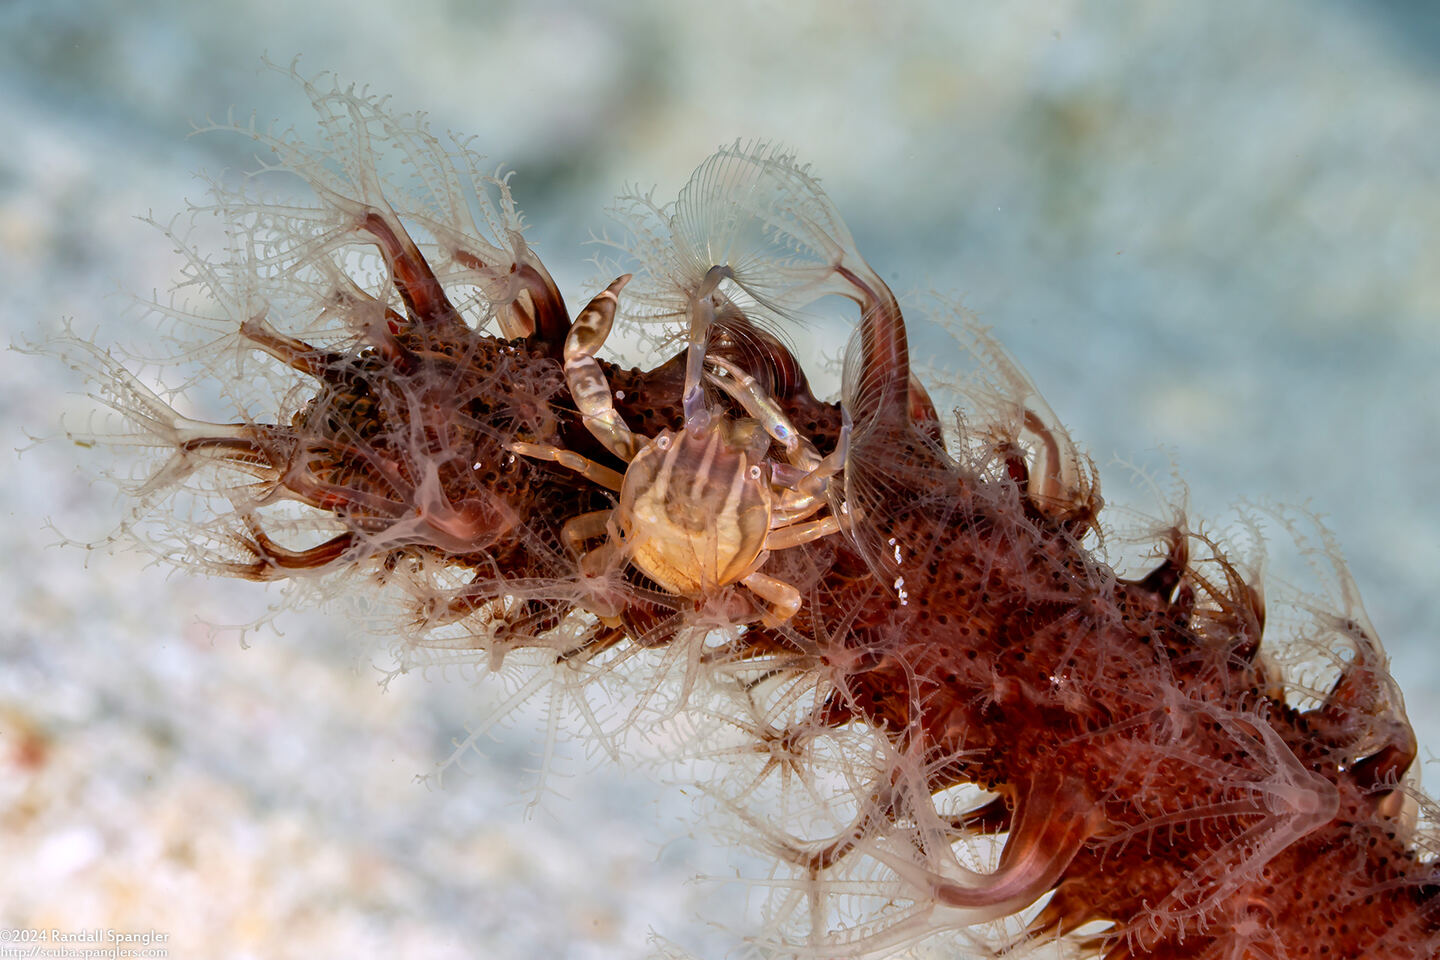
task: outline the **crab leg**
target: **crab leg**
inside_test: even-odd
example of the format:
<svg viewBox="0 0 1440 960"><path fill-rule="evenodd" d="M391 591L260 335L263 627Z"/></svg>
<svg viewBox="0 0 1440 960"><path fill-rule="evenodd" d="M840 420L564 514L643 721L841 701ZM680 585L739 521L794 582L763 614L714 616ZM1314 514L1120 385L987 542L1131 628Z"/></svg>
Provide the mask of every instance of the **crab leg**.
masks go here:
<svg viewBox="0 0 1440 960"><path fill-rule="evenodd" d="M784 447L788 460L793 464L812 470L820 461L819 454L808 440L800 435L786 414L755 378L728 360L718 357L707 357L706 362L726 375L708 374L707 379L721 389L743 407L749 415L759 422L769 436Z"/></svg>
<svg viewBox="0 0 1440 960"><path fill-rule="evenodd" d="M792 585L756 571L738 581L771 605L773 609L767 611L763 618L767 626L776 626L793 617L798 611L803 601L798 591Z"/></svg>
<svg viewBox="0 0 1440 960"><path fill-rule="evenodd" d="M584 554L583 544L587 541L607 534L609 521L614 511L607 509L580 514L567 521L560 532L569 549L578 555Z"/></svg>
<svg viewBox="0 0 1440 960"><path fill-rule="evenodd" d="M626 273L615 280L579 313L565 340L564 355L564 371L571 394L587 428L598 441L623 461L630 463L643 445L643 440L632 432L614 406L610 386L595 357L609 335L618 303L618 294L632 277Z"/></svg>
<svg viewBox="0 0 1440 960"><path fill-rule="evenodd" d="M619 472L573 452L569 450L548 445L516 441L507 446L508 450L518 455L555 462L582 475L593 482L612 490L620 491L624 478Z"/></svg>
<svg viewBox="0 0 1440 960"><path fill-rule="evenodd" d="M838 517L830 516L822 519L788 525L770 531L765 542L765 549L769 551L787 549L820 539L840 531L841 525Z"/></svg>
<svg viewBox="0 0 1440 960"><path fill-rule="evenodd" d="M821 508L829 479L843 469L848 452L850 428L848 424L842 428L836 449L822 459L810 441L799 433L773 397L767 394L755 378L726 359L711 356L707 361L727 376L708 375L708 379L738 402L749 415L758 421L770 436L785 447L790 469L776 463L774 474L777 482L793 489L784 495L776 511L790 519L801 519Z"/></svg>
<svg viewBox="0 0 1440 960"><path fill-rule="evenodd" d="M613 510L606 509L581 514L567 521L561 530L561 537L579 562L579 572L583 578L593 577L603 578L608 570L614 570L624 560L616 541L610 538ZM605 626L613 628L619 625L618 619L627 605L614 596L597 592L585 598L583 606L601 620ZM606 536L603 543L590 550L585 549L586 541Z"/></svg>
<svg viewBox="0 0 1440 960"><path fill-rule="evenodd" d="M702 429L709 423L710 414L704 403L703 387L705 358L711 329L716 319L715 294L721 280L735 276L730 267L716 264L709 269L691 299L688 311L689 327L684 391L682 397L682 406L686 428L692 431Z"/></svg>

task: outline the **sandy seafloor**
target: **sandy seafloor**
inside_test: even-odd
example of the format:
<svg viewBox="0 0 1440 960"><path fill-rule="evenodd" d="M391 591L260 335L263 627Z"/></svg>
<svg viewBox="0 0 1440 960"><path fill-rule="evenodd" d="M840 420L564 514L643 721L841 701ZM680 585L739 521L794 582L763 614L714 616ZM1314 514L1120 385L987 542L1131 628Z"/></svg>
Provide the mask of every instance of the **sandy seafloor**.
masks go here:
<svg viewBox="0 0 1440 960"><path fill-rule="evenodd" d="M978 3L682 3L101 3L13 0L0 6L0 317L6 338L42 338L66 317L104 342L144 343L148 334L124 294L167 289L176 266L167 241L132 216L167 217L203 191L190 172L245 165L244 143L186 135L189 122L235 107L304 127L311 117L294 84L258 67L261 54L367 84L520 171L513 184L541 254L574 303L594 279L583 242L623 183L659 184L664 197L721 142L778 136L813 163L869 259L898 291L951 291L996 332L1099 465L1109 500L1155 509L1122 460L1185 479L1193 518L1222 517L1236 499L1309 505L1334 529L1391 655L1427 760L1440 741L1440 497L1440 17L1428 3L1275 0L1266 4ZM121 515L110 487L92 482L98 455L58 442L34 447L6 467L0 645L0 927L163 931L170 958L394 957L611 958L644 956L652 929L711 959L738 953L756 924L743 887L690 880L755 867L696 822L687 792L572 749L527 817L541 718L526 714L438 787L419 783L494 693L456 673L409 674L379 688L384 652L343 616L287 617L246 637L204 626L257 619L274 598L259 587L173 575L137 555L52 547L58 534L94 535ZM0 353L0 410L8 448L54 432L61 410L82 411L77 381L53 361ZM912 317L917 354L943 357L947 339ZM817 330L800 349L833 353L842 333Z"/></svg>

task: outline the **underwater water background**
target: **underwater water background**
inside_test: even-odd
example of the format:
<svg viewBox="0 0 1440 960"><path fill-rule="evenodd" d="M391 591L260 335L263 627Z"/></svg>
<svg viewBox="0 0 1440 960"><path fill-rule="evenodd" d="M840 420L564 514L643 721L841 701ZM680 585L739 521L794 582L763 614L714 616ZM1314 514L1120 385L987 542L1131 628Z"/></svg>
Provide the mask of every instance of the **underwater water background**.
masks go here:
<svg viewBox="0 0 1440 960"><path fill-rule="evenodd" d="M126 296L167 290L178 264L165 237L133 218L150 210L162 222L204 193L192 173L248 167L248 144L236 136L186 137L190 123L234 109L307 131L312 115L297 85L259 66L262 54L391 94L395 110L420 109L510 169L532 241L573 305L598 287L587 239L617 191L636 182L667 198L715 147L738 138L779 138L812 164L867 258L896 290L955 294L1016 358L1100 469L1107 500L1160 514L1126 462L1186 481L1191 519L1223 518L1237 499L1308 505L1333 528L1389 652L1427 761L1440 746L1440 376L1440 15L1427 3L1283 0L1262 4L878 3L410 3L106 3L11 1L0 6L0 323L7 339L42 337L66 318L102 343L158 343ZM6 469L0 671L0 862L0 925L169 930L171 956L635 957L652 928L712 958L746 935L746 889L685 881L733 869L680 792L570 746L535 813L525 816L544 716L528 712L438 786L420 784L490 695L459 676L403 676L380 690L376 648L338 617L290 616L246 636L204 625L254 621L274 598L259 587L173 575L135 555L52 548L58 536L102 533L121 510L84 465L98 456L58 441L33 447ZM61 410L83 411L78 382L51 360L0 353L0 416L11 448L54 433ZM910 315L915 354L944 367L949 335ZM837 355L844 334L825 327L795 334L802 359Z"/></svg>

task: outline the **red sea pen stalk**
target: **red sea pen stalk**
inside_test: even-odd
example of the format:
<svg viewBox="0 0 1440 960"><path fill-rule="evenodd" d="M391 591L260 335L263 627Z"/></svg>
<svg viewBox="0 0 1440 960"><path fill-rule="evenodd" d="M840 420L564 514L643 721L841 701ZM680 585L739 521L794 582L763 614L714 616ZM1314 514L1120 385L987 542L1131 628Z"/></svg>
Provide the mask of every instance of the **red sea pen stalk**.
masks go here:
<svg viewBox="0 0 1440 960"><path fill-rule="evenodd" d="M779 948L813 956L881 956L949 929L985 951L1056 943L1068 955L1119 957L1427 957L1440 945L1437 867L1409 772L1418 749L1382 651L1331 543L1320 535L1341 610L1309 609L1300 640L1340 664L1313 702L1269 655L1276 647L1255 569L1175 514L1150 572L1124 578L1100 551L1101 501L1093 472L1025 378L988 339L975 340L993 387L979 396L990 421L944 423L911 366L901 305L862 257L814 178L782 151L735 144L701 166L675 206L633 196L624 203L639 269L626 309L687 347L628 372L578 351L566 304L523 238L505 181L480 173L474 156L351 91L308 85L327 137L318 155L292 139L246 129L314 190L312 206L220 196L213 211L230 221L236 247L220 262L194 254L191 278L223 307L238 345L276 360L274 403L219 426L182 417L102 352L64 347L165 460L135 492L147 517L183 488L211 502L201 550L183 556L207 571L258 579L362 573L409 599L413 618L395 627L408 644L464 650L498 668L514 650L547 651L559 682L582 702L586 683L634 684L646 693L633 716L689 717L715 755L739 772L714 788L779 863L769 934ZM752 568L801 598L781 617L731 579L679 592L645 576L609 490L629 467L594 421L624 422L635 446L715 416L760 453L750 480L814 495L819 537L758 555ZM860 308L841 405L819 402L774 329L827 293L846 296ZM375 168L377 144L400 149L415 178L406 190L384 184ZM840 471L807 487L790 452L803 441ZM728 517L719 497L693 540L697 570ZM705 489L709 459L663 481ZM233 378L234 354L221 354L209 375ZM613 311L622 282L590 304ZM612 403L574 392L604 382ZM657 497L661 512L695 499ZM579 535L569 521L601 517Z"/></svg>

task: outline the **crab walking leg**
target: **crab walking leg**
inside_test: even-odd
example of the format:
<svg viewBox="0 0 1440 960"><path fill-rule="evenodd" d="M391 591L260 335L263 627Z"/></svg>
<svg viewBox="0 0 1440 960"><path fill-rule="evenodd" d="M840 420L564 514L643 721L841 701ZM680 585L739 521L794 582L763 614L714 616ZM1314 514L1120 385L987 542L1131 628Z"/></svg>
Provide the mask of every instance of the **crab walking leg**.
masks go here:
<svg viewBox="0 0 1440 960"><path fill-rule="evenodd" d="M567 546L578 559L581 577L603 577L607 571L624 562L621 548L610 538L613 510L600 510L582 514L571 519L562 527L561 535ZM585 607L599 618L604 625L612 628L619 625L618 619L624 610L624 604L616 602L615 598L597 594L586 598ZM585 542L601 537L607 538L592 550L585 550Z"/></svg>
<svg viewBox="0 0 1440 960"><path fill-rule="evenodd" d="M609 530L608 524L614 511L606 509L580 514L567 521L562 528L561 535L567 546L577 555L584 555L583 545L587 541L607 534Z"/></svg>
<svg viewBox="0 0 1440 960"><path fill-rule="evenodd" d="M774 398L767 394L755 378L728 360L718 357L710 357L706 360L711 366L723 372L725 376L710 374L706 377L741 405L749 415L759 422L767 434L783 446L791 463L813 469L820 461L819 454L808 440L801 436Z"/></svg>
<svg viewBox="0 0 1440 960"><path fill-rule="evenodd" d="M595 357L610 333L618 304L618 294L632 277L626 273L615 280L579 313L565 340L564 369L568 387L587 428L601 444L625 462L631 462L645 441L633 433L615 408L609 383Z"/></svg>
<svg viewBox="0 0 1440 960"><path fill-rule="evenodd" d="M840 531L841 523L837 517L831 516L817 520L792 524L772 530L767 536L764 549L770 551L787 549L824 538Z"/></svg>
<svg viewBox="0 0 1440 960"><path fill-rule="evenodd" d="M773 398L765 392L756 379L729 361L717 356L706 360L727 376L708 375L709 380L742 405L749 415L757 420L770 436L785 447L789 465L774 465L774 476L777 482L792 489L782 494L775 514L783 521L799 520L817 511L824 503L829 479L842 470L849 450L850 425L848 421L842 428L836 448L823 459L808 439L801 435Z"/></svg>
<svg viewBox="0 0 1440 960"><path fill-rule="evenodd" d="M842 424L835 448L807 473L796 476L788 476L790 471L801 469L798 465L776 465L772 473L776 481L790 488L781 497L776 509L776 515L787 522L802 519L815 511L826 501L830 480L844 469L848 461L853 424L848 411L842 409Z"/></svg>
<svg viewBox="0 0 1440 960"><path fill-rule="evenodd" d="M704 368L710 333L716 318L716 308L713 296L722 280L735 276L729 266L715 265L709 269L691 298L688 311L689 328L684 389L682 396L682 407L686 428L692 431L704 428L710 422L710 411L705 407L703 390Z"/></svg>
<svg viewBox="0 0 1440 960"><path fill-rule="evenodd" d="M508 445L508 450L518 455L555 462L582 475L593 482L612 490L619 491L624 479L619 472L568 450L548 445L517 441Z"/></svg>
<svg viewBox="0 0 1440 960"><path fill-rule="evenodd" d="M739 582L765 601L773 608L766 612L763 619L767 626L776 626L792 618L798 611L802 603L801 596L796 588L785 582L756 571L742 578Z"/></svg>
<svg viewBox="0 0 1440 960"><path fill-rule="evenodd" d="M577 515L566 522L562 529L562 537L570 547L579 553L584 542L607 534L609 530L608 523L614 510L606 509Z"/></svg>
<svg viewBox="0 0 1440 960"><path fill-rule="evenodd" d="M781 490L772 511L772 523L774 527L790 526L811 516L828 504L823 485L817 492L795 489L792 483L791 488ZM812 475L806 474L801 477L802 482Z"/></svg>
<svg viewBox="0 0 1440 960"><path fill-rule="evenodd" d="M845 467L850 452L850 441L853 425L848 411L842 410L842 423L835 449L827 455L807 475L796 481L795 488L804 497L822 498L827 494L828 481Z"/></svg>

